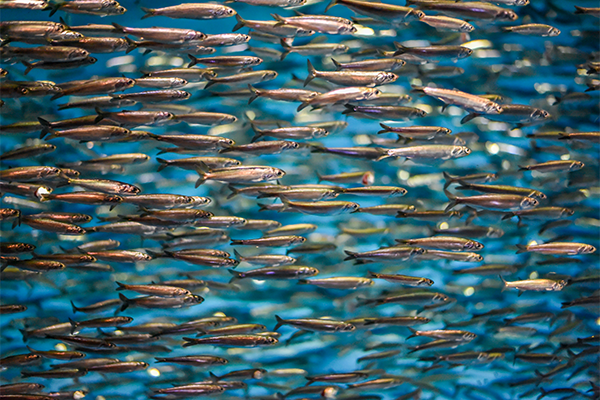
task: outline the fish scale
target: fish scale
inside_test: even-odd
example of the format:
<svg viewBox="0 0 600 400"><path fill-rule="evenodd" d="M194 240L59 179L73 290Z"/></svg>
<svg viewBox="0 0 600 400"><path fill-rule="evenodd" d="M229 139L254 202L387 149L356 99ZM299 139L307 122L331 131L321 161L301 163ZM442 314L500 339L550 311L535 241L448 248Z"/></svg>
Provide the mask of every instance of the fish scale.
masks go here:
<svg viewBox="0 0 600 400"><path fill-rule="evenodd" d="M598 4L593 1L512 0L480 1L411 0L404 4L361 1L247 0L134 4L133 0L2 0L0 30L0 132L0 234L0 363L3 367L0 393L28 398L175 399L195 396L267 398L482 399L597 398L598 323L599 161L597 66Z"/></svg>

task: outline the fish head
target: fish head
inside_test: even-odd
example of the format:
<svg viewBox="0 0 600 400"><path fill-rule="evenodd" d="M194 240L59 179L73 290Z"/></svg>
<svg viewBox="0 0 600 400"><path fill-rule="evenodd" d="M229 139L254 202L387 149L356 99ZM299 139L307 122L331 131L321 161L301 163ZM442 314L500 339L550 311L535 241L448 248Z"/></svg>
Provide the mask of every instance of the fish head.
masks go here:
<svg viewBox="0 0 600 400"><path fill-rule="evenodd" d="M572 162L569 168L571 169L569 170L578 170L584 167L584 163L580 161L575 161L573 162Z"/></svg>
<svg viewBox="0 0 600 400"><path fill-rule="evenodd" d="M536 109L531 115L531 119L536 121L543 120L550 118L551 118L551 114L548 111L540 109Z"/></svg>
<svg viewBox="0 0 600 400"><path fill-rule="evenodd" d="M184 91L177 91L175 95L175 98L178 99L188 99L191 95L191 93Z"/></svg>
<svg viewBox="0 0 600 400"><path fill-rule="evenodd" d="M89 54L89 52L87 50L78 48L75 48L69 53L68 58L69 59L82 59L88 56Z"/></svg>
<svg viewBox="0 0 600 400"><path fill-rule="evenodd" d="M263 60L261 58L255 57L249 57L249 59L246 65L251 66L255 66L261 64Z"/></svg>
<svg viewBox="0 0 600 400"><path fill-rule="evenodd" d="M280 341L276 338L271 336L267 336L263 339L266 344L275 344L279 342Z"/></svg>
<svg viewBox="0 0 600 400"><path fill-rule="evenodd" d="M471 153L471 149L467 147L463 146L454 146L452 150L451 151L451 157L454 158L458 158L466 156L470 154Z"/></svg>
<svg viewBox="0 0 600 400"><path fill-rule="evenodd" d="M297 236L299 237L295 237L291 242L292 244L296 244L303 243L307 240L306 239L305 237Z"/></svg>
<svg viewBox="0 0 600 400"><path fill-rule="evenodd" d="M561 211L561 217L564 216L570 216L574 215L574 210L567 208L563 208Z"/></svg>
<svg viewBox="0 0 600 400"><path fill-rule="evenodd" d="M206 79L213 78L217 76L217 74L215 71L211 70L204 70L206 71L202 71L201 76L202 74L202 79Z"/></svg>
<svg viewBox="0 0 600 400"><path fill-rule="evenodd" d="M266 80L275 79L278 75L279 74L275 71L267 71L263 74L262 79L264 80Z"/></svg>
<svg viewBox="0 0 600 400"><path fill-rule="evenodd" d="M287 0L287 7L294 7L304 5L306 2L306 0Z"/></svg>
<svg viewBox="0 0 600 400"><path fill-rule="evenodd" d="M548 36L552 37L560 35L561 31L559 29L552 27L548 32Z"/></svg>
<svg viewBox="0 0 600 400"><path fill-rule="evenodd" d="M352 34L357 32L357 28L353 25L343 25L338 28L338 34Z"/></svg>
<svg viewBox="0 0 600 400"><path fill-rule="evenodd" d="M520 203L520 208L524 210L529 209L536 207L539 203L540 202L536 199L531 197L525 197Z"/></svg>
<svg viewBox="0 0 600 400"><path fill-rule="evenodd" d="M105 195L104 202L107 203L119 203L123 201L123 199L121 196L115 195L107 195L106 197Z"/></svg>
<svg viewBox="0 0 600 400"><path fill-rule="evenodd" d="M85 234L86 232L84 228L74 225L67 228L67 232L70 234L81 235L81 234Z"/></svg>
<svg viewBox="0 0 600 400"><path fill-rule="evenodd" d="M233 16L237 14L237 12L233 9L229 7L224 6L217 9L214 14L216 16L224 17L227 16Z"/></svg>
<svg viewBox="0 0 600 400"><path fill-rule="evenodd" d="M478 262L483 261L483 257L482 255L473 253L469 255L468 258L469 261Z"/></svg>
<svg viewBox="0 0 600 400"><path fill-rule="evenodd" d="M515 0L514 5L517 6L525 6L529 4L531 2L528 0Z"/></svg>
<svg viewBox="0 0 600 400"><path fill-rule="evenodd" d="M315 34L315 31L301 28L298 28L296 32L296 36L311 36Z"/></svg>
<svg viewBox="0 0 600 400"><path fill-rule="evenodd" d="M444 303L449 301L449 297L447 295L440 293L436 293L432 299L433 302L438 303Z"/></svg>
<svg viewBox="0 0 600 400"><path fill-rule="evenodd" d="M356 203L349 203L344 206L344 210L352 213L357 211L360 206Z"/></svg>
<svg viewBox="0 0 600 400"><path fill-rule="evenodd" d="M244 34L239 34L235 37L234 42L235 44L239 44L246 43L251 39L250 35Z"/></svg>
<svg viewBox="0 0 600 400"><path fill-rule="evenodd" d="M297 142L289 141L285 141L285 142L282 147L283 150L298 149L300 146L301 145Z"/></svg>
<svg viewBox="0 0 600 400"><path fill-rule="evenodd" d="M156 113L156 116L154 121L157 123L164 122L170 120L174 118L174 116L172 113L164 111L161 111Z"/></svg>
<svg viewBox="0 0 600 400"><path fill-rule="evenodd" d="M135 84L136 83L134 79L126 78L124 78L120 80L115 84L115 88L118 92L118 90L122 90L124 89L133 87Z"/></svg>
<svg viewBox="0 0 600 400"><path fill-rule="evenodd" d="M432 280L428 278L423 278L417 282L417 285L420 286L430 286L434 283L433 280Z"/></svg>
<svg viewBox="0 0 600 400"><path fill-rule="evenodd" d="M422 254L426 253L426 250L422 248L416 247L412 249L410 254L413 255L418 254Z"/></svg>
<svg viewBox="0 0 600 400"><path fill-rule="evenodd" d="M368 100L378 98L381 94L382 93L379 89L375 88L368 88L363 91L363 100Z"/></svg>
<svg viewBox="0 0 600 400"><path fill-rule="evenodd" d="M472 55L473 51L472 49L465 47L464 47L459 51L458 58L464 58L468 57Z"/></svg>
<svg viewBox="0 0 600 400"><path fill-rule="evenodd" d="M566 280L559 280L561 281L557 281L552 284L552 288L549 290L555 290L559 291L563 289L567 284L569 282Z"/></svg>
<svg viewBox="0 0 600 400"><path fill-rule="evenodd" d="M340 328L339 330L341 331L348 332L353 331L357 328L352 324L348 323L344 323Z"/></svg>
<svg viewBox="0 0 600 400"><path fill-rule="evenodd" d="M402 188L398 188L393 190L391 196L404 196L408 191L406 189Z"/></svg>
<svg viewBox="0 0 600 400"><path fill-rule="evenodd" d="M394 74L390 72L381 72L376 76L375 81L377 85L381 85L387 83L395 81L397 79L397 75Z"/></svg>
<svg viewBox="0 0 600 400"><path fill-rule="evenodd" d="M56 38L60 40L69 40L82 38L85 37L81 33L69 30L64 30L56 35Z"/></svg>
<svg viewBox="0 0 600 400"><path fill-rule="evenodd" d="M464 249L467 250L479 250L483 248L484 247L483 244L480 243L472 240L470 240L464 245Z"/></svg>
<svg viewBox="0 0 600 400"><path fill-rule="evenodd" d="M474 26L466 22L464 24L463 23L459 29L462 32L471 32L474 30Z"/></svg>
<svg viewBox="0 0 600 400"><path fill-rule="evenodd" d="M79 259L80 262L83 262L88 263L96 261L96 258L90 255L81 255Z"/></svg>
<svg viewBox="0 0 600 400"><path fill-rule="evenodd" d="M345 53L349 50L348 46L341 44L337 44L339 45L336 45L333 51L334 54L340 54Z"/></svg>
<svg viewBox="0 0 600 400"><path fill-rule="evenodd" d="M312 267L302 267L299 272L301 274L299 275L313 276L317 275L319 272L320 271L316 268Z"/></svg>
<svg viewBox="0 0 600 400"><path fill-rule="evenodd" d="M324 137L329 135L329 132L323 128L316 128L314 129L313 130L313 137Z"/></svg>
<svg viewBox="0 0 600 400"><path fill-rule="evenodd" d="M477 334L470 332L465 332L467 333L463 334L463 339L466 340L470 340L468 341L475 339L477 336Z"/></svg>
<svg viewBox="0 0 600 400"><path fill-rule="evenodd" d="M206 35L200 32L194 31L195 30L190 30L186 32L183 39L184 41L188 41L201 40L206 38Z"/></svg>
<svg viewBox="0 0 600 400"><path fill-rule="evenodd" d="M578 254L588 254L593 253L597 250L596 249L594 246L588 245L587 244L582 246L578 249Z"/></svg>
<svg viewBox="0 0 600 400"><path fill-rule="evenodd" d="M272 179L277 179L281 178L286 175L285 171L282 170L277 168L273 168L272 171Z"/></svg>
<svg viewBox="0 0 600 400"><path fill-rule="evenodd" d="M513 21L517 19L518 17L516 13L511 10L505 10L500 12L499 12L496 17L496 19Z"/></svg>
<svg viewBox="0 0 600 400"><path fill-rule="evenodd" d="M498 104L492 101L489 101L484 108L485 108L485 113L488 114L498 114L502 113L503 110L501 106Z"/></svg>
<svg viewBox="0 0 600 400"><path fill-rule="evenodd" d="M416 10L414 9L410 11L409 14L413 14L416 18L421 19L426 15L423 11L419 10Z"/></svg>
<svg viewBox="0 0 600 400"><path fill-rule="evenodd" d="M193 295L186 296L183 301L184 301L185 304L199 304L203 302L204 300L201 296L195 295L191 294Z"/></svg>

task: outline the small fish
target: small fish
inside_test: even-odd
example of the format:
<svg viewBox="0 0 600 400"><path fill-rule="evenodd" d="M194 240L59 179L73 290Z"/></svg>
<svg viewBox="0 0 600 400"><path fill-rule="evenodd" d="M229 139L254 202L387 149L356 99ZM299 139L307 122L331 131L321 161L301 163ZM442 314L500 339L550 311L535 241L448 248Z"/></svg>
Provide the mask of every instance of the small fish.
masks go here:
<svg viewBox="0 0 600 400"><path fill-rule="evenodd" d="M348 88L335 89L325 93L320 94L308 101L303 102L296 111L300 111L310 105L314 109L322 108L329 105L344 104L353 101L363 101L375 99L381 95L381 91L375 88L359 87L346 87Z"/></svg>
<svg viewBox="0 0 600 400"><path fill-rule="evenodd" d="M32 218L28 216L22 216L20 220L23 223L29 226L34 229L45 231L58 233L66 235L82 235L86 233L86 229L74 224L57 221L49 218Z"/></svg>
<svg viewBox="0 0 600 400"><path fill-rule="evenodd" d="M274 345L280 342L275 338L270 336L250 335L221 335L223 336L218 336L203 338L182 338L186 341L183 345L183 347L187 347L195 345L206 344L210 344L218 346L247 347L265 346Z"/></svg>
<svg viewBox="0 0 600 400"><path fill-rule="evenodd" d="M256 269L245 272L238 272L230 269L229 272L235 277L232 279L240 279L249 278L258 280L277 279L300 279L303 277L310 277L318 274L319 270L313 267L290 265L284 265L286 266L272 267L270 266Z"/></svg>
<svg viewBox="0 0 600 400"><path fill-rule="evenodd" d="M191 61L188 65L188 69L193 66L198 64L202 64L217 67L224 67L247 68L256 66L262 63L263 60L260 58L252 56L219 56L204 58L198 58L190 54L187 54ZM211 78L215 78L212 75Z"/></svg>
<svg viewBox="0 0 600 400"><path fill-rule="evenodd" d="M343 63L339 62L334 59L331 59L337 71L387 71L385 72L395 71L406 65L406 61L396 58L387 58L385 59L372 59Z"/></svg>
<svg viewBox="0 0 600 400"><path fill-rule="evenodd" d="M408 0L407 5L415 4L420 9L437 11L444 14L455 15L462 18L489 20L505 20L509 21L516 20L518 17L514 11L483 2L466 2L454 3L439 1L430 2L417 0Z"/></svg>
<svg viewBox="0 0 600 400"><path fill-rule="evenodd" d="M277 324L273 330L275 331L283 325L288 325L296 327L302 330L330 332L348 332L357 329L354 325L341 321L326 319L315 319L311 318L301 319L283 319L275 314Z"/></svg>
<svg viewBox="0 0 600 400"><path fill-rule="evenodd" d="M305 102L309 101L321 93L311 90L299 89L285 88L268 90L256 88L250 85L248 87L252 94L249 99L248 104L252 103L256 99L260 97L267 98L273 100L296 102L294 101Z"/></svg>
<svg viewBox="0 0 600 400"><path fill-rule="evenodd" d="M300 126L302 127L284 127L267 130L262 130L258 128L252 123L252 128L255 134L251 141L254 142L258 139L264 137L272 137L280 139L305 140L308 139L320 138L329 135L329 132L322 128L316 127Z"/></svg>
<svg viewBox="0 0 600 400"><path fill-rule="evenodd" d="M210 87L216 84L233 85L248 84L248 85L271 80L275 79L278 75L277 71L269 70L262 70L260 71L252 71L239 73L234 75L219 77L209 77L208 82L205 87L206 88Z"/></svg>
<svg viewBox="0 0 600 400"><path fill-rule="evenodd" d="M188 29L170 28L160 28L156 27L152 28L130 28L114 23L111 24L120 32L148 40L155 40L160 42L175 43L183 43L198 40L202 40L207 37L204 33Z"/></svg>
<svg viewBox="0 0 600 400"><path fill-rule="evenodd" d="M393 42L397 50L393 54L394 57L406 54L414 55L426 59L460 59L468 57L473 54L473 50L467 47L459 46L453 46L439 45L423 47L407 47L397 42ZM428 89L425 93L429 92L432 92Z"/></svg>
<svg viewBox="0 0 600 400"><path fill-rule="evenodd" d="M555 172L564 172L575 171L579 170L584 167L584 163L580 161L572 160L558 160L554 161L550 161L542 163L523 166L519 166L519 171L537 171L542 173Z"/></svg>
<svg viewBox="0 0 600 400"><path fill-rule="evenodd" d="M402 147L388 150L388 155L391 157L403 157L412 160L447 160L457 158L461 158L467 156L471 153L471 149L465 146L449 145L433 145L426 145Z"/></svg>
<svg viewBox="0 0 600 400"><path fill-rule="evenodd" d="M492 194L464 197L458 197L451 194L446 190L445 190L447 197L451 200L449 205L445 209L446 212L450 210L458 204L466 204L472 206L489 209L512 210L525 210L537 207L539 201L534 198L520 195L510 194Z"/></svg>
<svg viewBox="0 0 600 400"><path fill-rule="evenodd" d="M361 106L357 105L346 104L343 106L347 109L341 114L364 117L373 119L402 120L426 117L427 112L416 107L394 106L382 105L384 106L372 105Z"/></svg>
<svg viewBox="0 0 600 400"><path fill-rule="evenodd" d="M270 21L248 20L243 19L239 14L235 14L237 22L231 31L235 32L243 27L247 27L256 31L278 36L279 37L283 37L310 36L316 32L310 28L305 28L283 23L276 21Z"/></svg>
<svg viewBox="0 0 600 400"><path fill-rule="evenodd" d="M307 284L312 285L323 288L330 289L339 289L343 290L356 289L360 287L373 285L371 284L375 283L370 279L366 278L354 277L339 277L324 278L308 279L300 279L298 282L302 284Z"/></svg>
<svg viewBox="0 0 600 400"><path fill-rule="evenodd" d="M122 303L120 310L123 311L129 307L129 306L138 307L149 309L171 309L194 306L200 304L205 300L201 297L193 294L180 297L169 297L169 298L154 296L145 296L129 299L119 292L119 298Z"/></svg>
<svg viewBox="0 0 600 400"><path fill-rule="evenodd" d="M93 191L97 191L109 194L122 195L135 195L139 193L141 189L133 185L117 181L101 179L69 179L67 183L79 186Z"/></svg>
<svg viewBox="0 0 600 400"><path fill-rule="evenodd" d="M551 242L549 243L522 245L517 245L518 249L517 254L528 252L553 255L569 255L590 254L595 252L596 248L588 244L565 242Z"/></svg>
<svg viewBox="0 0 600 400"><path fill-rule="evenodd" d="M377 250L362 252L354 252L347 250L343 250L348 256L343 260L356 260L361 263L385 260L406 260L415 255L425 253L427 250L418 247L400 246L395 246L391 247L384 247Z"/></svg>
<svg viewBox="0 0 600 400"><path fill-rule="evenodd" d="M563 280L543 279L533 279L517 281L508 282L501 276L499 276L504 284L503 290L511 288L516 289L521 293L523 291L560 291L567 285L567 281Z"/></svg>
<svg viewBox="0 0 600 400"><path fill-rule="evenodd" d="M525 24L523 25L502 28L504 31L517 33L522 35L526 35L546 37L552 37L557 36L562 32L556 28L549 25L543 24Z"/></svg>
<svg viewBox="0 0 600 400"><path fill-rule="evenodd" d="M207 180L215 180L228 183L251 183L262 182L280 179L285 175L285 171L278 168L265 166L246 166L232 167L221 169L211 170L205 166L200 167L200 177L196 183L196 188Z"/></svg>
<svg viewBox="0 0 600 400"><path fill-rule="evenodd" d="M270 254L266 254L251 256L243 256L236 250L234 250L234 254L240 262L246 262L255 265L260 265L272 267L277 267L285 265L290 265L295 264L297 260L295 258L285 255Z"/></svg>
<svg viewBox="0 0 600 400"><path fill-rule="evenodd" d="M155 16L161 16L178 19L180 18L189 19L197 19L201 20L226 18L236 15L236 11L229 7L217 4L191 3L183 4L155 9L142 7L142 11L146 13L142 18L143 19Z"/></svg>
<svg viewBox="0 0 600 400"><path fill-rule="evenodd" d="M349 52L349 47L343 44L331 43L311 43L304 45L291 46L285 39L281 39L280 43L284 50L280 56L280 60L284 60L290 53L296 53L302 55L314 55L327 56Z"/></svg>
<svg viewBox="0 0 600 400"><path fill-rule="evenodd" d="M123 284L117 281L115 282L118 286L117 291L122 290L127 290L134 291L138 293L143 294L154 296L165 297L180 297L184 296L191 295L189 290L171 286L159 285L151 284L153 285L133 285Z"/></svg>
<svg viewBox="0 0 600 400"><path fill-rule="evenodd" d="M403 285L414 286L429 286L433 285L434 281L428 278L417 277L404 275L394 275L377 273L368 271L369 276L373 278L382 279L386 280L392 283L398 283Z"/></svg>
<svg viewBox="0 0 600 400"><path fill-rule="evenodd" d="M434 16L430 15L423 15L423 17L419 18L419 22L424 23L438 30L443 31L470 32L475 31L475 27L469 23L460 19L437 15Z"/></svg>
<svg viewBox="0 0 600 400"><path fill-rule="evenodd" d="M384 129L376 133L380 134L388 132L392 132L396 133L400 136L415 138L418 137L422 137L426 139L431 139L439 135L449 135L452 131L449 129L444 127L426 126L395 127L392 127L382 123L379 124Z"/></svg>
<svg viewBox="0 0 600 400"><path fill-rule="evenodd" d="M172 363L184 365L201 366L224 365L229 361L221 357L212 356L206 355L189 355L191 356L169 357L155 357L157 363Z"/></svg>
<svg viewBox="0 0 600 400"><path fill-rule="evenodd" d="M306 242L306 238L299 236L273 236L264 238L254 239L232 240L230 245L245 245L261 247L286 247L294 244Z"/></svg>
<svg viewBox="0 0 600 400"><path fill-rule="evenodd" d="M465 251L463 250L477 251L483 249L484 245L474 240L456 237L440 236L433 236L433 237L414 239L396 239L396 242L424 248L457 251Z"/></svg>
<svg viewBox="0 0 600 400"><path fill-rule="evenodd" d="M309 31L313 31L321 33L338 35L351 34L355 33L357 29L350 20L339 17L332 17L321 15L310 15L306 14L297 16L285 17L275 14L270 15L281 24L285 24L295 26Z"/></svg>

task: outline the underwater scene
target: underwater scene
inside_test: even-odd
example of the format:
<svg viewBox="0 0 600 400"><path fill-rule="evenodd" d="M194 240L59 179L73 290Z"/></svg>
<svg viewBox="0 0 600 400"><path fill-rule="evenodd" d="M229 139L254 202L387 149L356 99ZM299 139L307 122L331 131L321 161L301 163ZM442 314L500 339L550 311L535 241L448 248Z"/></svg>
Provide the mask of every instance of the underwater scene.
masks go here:
<svg viewBox="0 0 600 400"><path fill-rule="evenodd" d="M102 0L0 0L0 226L0 400L95 399L319 399L364 400L450 399L481 400L600 399L600 247L600 2L596 0L383 0L240 0L213 2Z"/></svg>

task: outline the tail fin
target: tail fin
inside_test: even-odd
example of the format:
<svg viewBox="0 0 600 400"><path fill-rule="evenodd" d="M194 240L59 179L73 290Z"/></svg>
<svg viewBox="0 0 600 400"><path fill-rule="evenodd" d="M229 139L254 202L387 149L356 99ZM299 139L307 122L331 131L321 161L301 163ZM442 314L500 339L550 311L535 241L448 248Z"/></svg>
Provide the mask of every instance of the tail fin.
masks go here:
<svg viewBox="0 0 600 400"><path fill-rule="evenodd" d="M347 109L343 111L342 114L347 115L351 114L352 113L356 112L356 106L354 106L350 104L344 104L344 107Z"/></svg>
<svg viewBox="0 0 600 400"><path fill-rule="evenodd" d="M307 59L307 65L309 74L304 82L304 87L306 87L316 76L317 78L317 72L316 70L310 61L310 60Z"/></svg>
<svg viewBox="0 0 600 400"><path fill-rule="evenodd" d="M574 14L585 14L585 9L583 7L575 5L576 11L574 11Z"/></svg>
<svg viewBox="0 0 600 400"><path fill-rule="evenodd" d="M277 315L275 315L275 317L277 321L277 323L273 330L273 331L277 331L285 322L282 318Z"/></svg>
<svg viewBox="0 0 600 400"><path fill-rule="evenodd" d="M75 305L73 301L70 301L74 315L77 311L79 311L81 310L77 307Z"/></svg>
<svg viewBox="0 0 600 400"><path fill-rule="evenodd" d="M333 7L338 4L338 0L332 0L326 8L324 12L326 13L327 11Z"/></svg>
<svg viewBox="0 0 600 400"><path fill-rule="evenodd" d="M244 274L241 272L236 271L232 269L228 269L229 273L234 276L230 279L230 283L236 280L245 278L244 277Z"/></svg>
<svg viewBox="0 0 600 400"><path fill-rule="evenodd" d="M53 131L52 127L50 122L40 117L37 117L38 120L42 126L42 131L40 137L41 138L43 138L48 133L52 133Z"/></svg>
<svg viewBox="0 0 600 400"><path fill-rule="evenodd" d="M235 26L234 26L232 31L234 32L240 29L246 25L245 23L246 21L238 14L235 15L237 22Z"/></svg>
<svg viewBox="0 0 600 400"><path fill-rule="evenodd" d="M23 65L27 66L26 67L26 70L24 71L24 75L26 75L35 67L32 64L24 60L22 60Z"/></svg>
<svg viewBox="0 0 600 400"><path fill-rule="evenodd" d="M260 90L253 87L252 85L248 84L248 87L252 94L251 95L248 101L248 104L250 104L261 95Z"/></svg>
<svg viewBox="0 0 600 400"><path fill-rule="evenodd" d="M335 60L336 59L331 58L331 60L338 71L342 69L343 68L342 64ZM333 0L336 1L338 0Z"/></svg>
<svg viewBox="0 0 600 400"><path fill-rule="evenodd" d="M517 253L515 254L519 254L524 253L528 251L526 245L516 244L516 246L518 249Z"/></svg>
<svg viewBox="0 0 600 400"><path fill-rule="evenodd" d="M358 253L356 252L352 252L348 250L344 250L344 251L348 256L342 261L352 260L356 259Z"/></svg>
<svg viewBox="0 0 600 400"><path fill-rule="evenodd" d="M475 113L469 113L469 114L462 118L460 122L461 122L461 125L466 123L479 116L479 114Z"/></svg>
<svg viewBox="0 0 600 400"><path fill-rule="evenodd" d="M51 10L49 16L50 17L54 15L63 5L64 4L58 3L49 7Z"/></svg>
<svg viewBox="0 0 600 400"><path fill-rule="evenodd" d="M503 284L502 292L503 291L507 288L506 287L507 283L505 279L501 276L503 275L498 275L498 277L502 280Z"/></svg>
<svg viewBox="0 0 600 400"><path fill-rule="evenodd" d="M141 17L141 19L145 19L156 15L154 9L152 9L144 7L140 7L142 11L146 13L145 15Z"/></svg>
<svg viewBox="0 0 600 400"><path fill-rule="evenodd" d="M242 262L243 260L244 262L244 259L242 255L235 249L234 250L234 255L238 261Z"/></svg>
<svg viewBox="0 0 600 400"><path fill-rule="evenodd" d="M231 185L228 185L228 189L231 190L232 193L229 194L226 199L230 199L238 195L240 191L240 190Z"/></svg>
<svg viewBox="0 0 600 400"><path fill-rule="evenodd" d="M119 293L119 298L122 302L123 303L120 309L120 311L123 311L128 308L131 302L131 300L126 297L121 293Z"/></svg>
<svg viewBox="0 0 600 400"><path fill-rule="evenodd" d="M78 322L74 321L70 318L68 318L70 325L71 323L71 327L70 332L72 336L76 331L79 324Z"/></svg>
<svg viewBox="0 0 600 400"><path fill-rule="evenodd" d="M447 189L444 189L444 192L449 199L451 200L449 204L445 209L445 212L448 212L458 204L458 198L450 193Z"/></svg>
<svg viewBox="0 0 600 400"><path fill-rule="evenodd" d="M112 25L118 30L123 33L125 33L124 30L125 32L125 27L116 23L113 22Z"/></svg>
<svg viewBox="0 0 600 400"><path fill-rule="evenodd" d="M116 290L119 291L123 290L127 290L127 289L124 284L121 283L117 281L115 281L115 282L118 286Z"/></svg>
<svg viewBox="0 0 600 400"><path fill-rule="evenodd" d="M282 38L281 40L280 38L280 43L284 50L281 54L280 59L280 61L283 61L287 56L290 52L291 47L289 43L284 39L286 38ZM305 86L309 82L305 82Z"/></svg>
<svg viewBox="0 0 600 400"><path fill-rule="evenodd" d="M418 336L417 331L416 329L415 331L415 329L408 326L406 327L411 331L411 335L409 335L409 336L405 338L405 340L410 339L410 338Z"/></svg>
<svg viewBox="0 0 600 400"><path fill-rule="evenodd" d="M380 123L380 125L383 129L383 130L376 132L379 134L383 133L392 132L392 128L386 124Z"/></svg>
<svg viewBox="0 0 600 400"><path fill-rule="evenodd" d="M102 111L97 107L96 106L95 110L98 115L94 121L94 123L97 123L101 121L106 117L106 113L105 113Z"/></svg>
<svg viewBox="0 0 600 400"><path fill-rule="evenodd" d="M167 160L157 157L157 161L161 164L158 169L157 172L159 172L161 171L170 165L170 164Z"/></svg>
<svg viewBox="0 0 600 400"><path fill-rule="evenodd" d="M446 181L444 185L444 190L446 190L448 186L454 182L455 180L455 178L451 176L451 175L444 171L442 172L443 176Z"/></svg>
<svg viewBox="0 0 600 400"><path fill-rule="evenodd" d="M197 64L198 62L198 58L190 54L187 54L191 61L190 62L188 65L188 69L189 68Z"/></svg>
<svg viewBox="0 0 600 400"><path fill-rule="evenodd" d="M407 47L395 41L394 40L394 44L397 49L394 53L393 55L395 56L403 54L411 50Z"/></svg>
<svg viewBox="0 0 600 400"><path fill-rule="evenodd" d="M134 49L138 47L138 45L135 41L128 37L125 37L126 42L127 40L128 47L126 51L126 55L127 54L134 50ZM145 51L144 54L145 55L149 52L151 52L151 50L149 49Z"/></svg>
<svg viewBox="0 0 600 400"><path fill-rule="evenodd" d="M214 373L210 372L209 373L210 378L213 382L217 382L220 381L221 377L215 375Z"/></svg>
<svg viewBox="0 0 600 400"><path fill-rule="evenodd" d="M284 18L277 14L273 14L275 13L271 14L270 15L277 21L279 22L274 26L282 25L286 22Z"/></svg>

